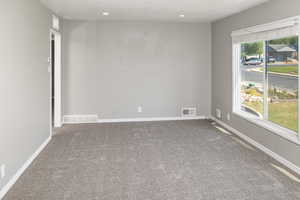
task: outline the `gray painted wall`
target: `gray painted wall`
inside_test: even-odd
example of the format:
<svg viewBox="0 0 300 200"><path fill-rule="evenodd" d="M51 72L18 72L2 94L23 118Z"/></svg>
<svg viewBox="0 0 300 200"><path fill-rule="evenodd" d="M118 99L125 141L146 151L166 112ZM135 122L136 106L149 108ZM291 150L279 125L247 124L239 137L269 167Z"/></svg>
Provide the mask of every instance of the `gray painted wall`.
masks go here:
<svg viewBox="0 0 300 200"><path fill-rule="evenodd" d="M231 37L230 35L233 30L244 28L255 25L270 22L284 18L293 16L300 15L300 0L273 0L271 1L256 7L230 17L215 22L212 26L212 56L213 54L212 63L212 113L215 114L215 109L220 108L225 115L223 121L270 149L274 152L284 157L300 167L300 146L290 142L280 137L279 136L253 124L233 114L231 121L226 121L225 117L226 113L230 113L232 110L232 52Z"/></svg>
<svg viewBox="0 0 300 200"><path fill-rule="evenodd" d="M49 30L51 17L47 9L41 6L38 0L8 0L1 2L0 11L0 22L1 26L0 37L0 88L1 94L0 103L1 111L0 120L1 124L0 129L0 164L6 164L6 175L4 179L0 180L0 187L1 189L25 162L49 136L49 79L47 59L49 55Z"/></svg>
<svg viewBox="0 0 300 200"><path fill-rule="evenodd" d="M65 115L84 114L97 114L102 118L168 117L181 116L181 106L197 106L199 115L210 115L211 79L211 29L210 24L174 23L130 22L99 22L73 21L65 20L64 24L63 39L63 64L63 111ZM137 108L140 104L143 108L143 113L138 113Z"/></svg>

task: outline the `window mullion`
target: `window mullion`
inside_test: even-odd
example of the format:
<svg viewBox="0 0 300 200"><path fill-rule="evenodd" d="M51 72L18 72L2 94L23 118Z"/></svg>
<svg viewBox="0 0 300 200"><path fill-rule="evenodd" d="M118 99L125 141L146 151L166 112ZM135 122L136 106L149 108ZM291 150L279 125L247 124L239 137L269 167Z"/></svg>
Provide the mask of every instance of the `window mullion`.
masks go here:
<svg viewBox="0 0 300 200"><path fill-rule="evenodd" d="M299 114L300 116L300 104L299 97L300 83L299 79L300 75L300 54L299 56L300 51L299 50L300 50L299 45L300 39L300 35L298 34L298 59L297 57L298 61L298 92L297 90L298 94L298 134L297 132L298 136L298 140L300 141L300 118Z"/></svg>
<svg viewBox="0 0 300 200"><path fill-rule="evenodd" d="M264 68L263 73L264 73L263 90L264 90L263 101L264 109L263 107L264 115L264 119L267 120L268 120L268 105L269 107L268 102L268 64L267 66L268 54L267 49L268 43L266 40L264 43Z"/></svg>
<svg viewBox="0 0 300 200"><path fill-rule="evenodd" d="M237 103L239 110L241 107L241 100L240 96L241 88L241 74L240 63L241 51L241 47L242 46L238 45L236 50L236 54L237 58L238 58L236 63L237 69L237 96L236 95L237 99Z"/></svg>
<svg viewBox="0 0 300 200"><path fill-rule="evenodd" d="M241 76L239 59L240 57L240 53L241 49L240 48L240 44L233 44L233 111L239 110L241 108L240 93L241 88L240 81L240 76Z"/></svg>

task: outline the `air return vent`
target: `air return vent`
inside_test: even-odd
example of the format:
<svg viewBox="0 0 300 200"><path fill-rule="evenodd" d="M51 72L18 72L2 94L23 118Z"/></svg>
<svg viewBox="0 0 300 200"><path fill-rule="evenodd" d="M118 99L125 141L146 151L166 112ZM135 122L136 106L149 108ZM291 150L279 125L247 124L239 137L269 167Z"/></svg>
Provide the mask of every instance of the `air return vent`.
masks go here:
<svg viewBox="0 0 300 200"><path fill-rule="evenodd" d="M187 108L182 108L182 112L180 113L182 113L182 117L196 117L197 115L197 109L194 107L185 107Z"/></svg>

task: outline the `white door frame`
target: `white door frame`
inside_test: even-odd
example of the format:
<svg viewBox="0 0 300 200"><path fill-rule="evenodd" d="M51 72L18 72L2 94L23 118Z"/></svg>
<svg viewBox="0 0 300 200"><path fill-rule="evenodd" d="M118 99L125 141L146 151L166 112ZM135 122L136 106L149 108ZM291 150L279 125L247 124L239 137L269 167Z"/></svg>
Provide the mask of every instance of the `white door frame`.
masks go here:
<svg viewBox="0 0 300 200"><path fill-rule="evenodd" d="M61 54L61 46L62 48L61 42L62 42L60 33L52 29L50 29L50 51L51 51L52 42L52 35L54 35L55 45L55 51L54 76L54 100L55 98L54 105L54 117L53 115L54 121L54 127L61 127L62 125L62 113L61 96L62 96L61 92L62 78L61 73L62 75ZM49 69L50 75L50 118L51 134L52 132L52 82L52 52L51 52L50 53L50 71Z"/></svg>

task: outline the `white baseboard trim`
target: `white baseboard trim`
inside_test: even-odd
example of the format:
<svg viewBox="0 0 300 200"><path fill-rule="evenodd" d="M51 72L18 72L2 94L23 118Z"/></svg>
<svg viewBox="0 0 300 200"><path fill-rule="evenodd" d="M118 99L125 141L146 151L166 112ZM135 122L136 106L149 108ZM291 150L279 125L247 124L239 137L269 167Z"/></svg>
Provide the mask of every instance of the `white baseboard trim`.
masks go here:
<svg viewBox="0 0 300 200"><path fill-rule="evenodd" d="M228 125L222 121L212 116L211 119L230 131L241 138L262 151L276 160L280 163L282 164L299 175L300 175L300 167L294 164L276 153L272 151L266 147L252 139L239 131Z"/></svg>
<svg viewBox="0 0 300 200"><path fill-rule="evenodd" d="M109 123L126 122L141 122L158 121L174 121L189 120L193 120L208 119L208 117L204 116L198 116L194 117L164 117L146 118L128 118L110 119L98 119L98 121L97 122L93 122L75 121L64 121L63 124L76 124L93 123Z"/></svg>
<svg viewBox="0 0 300 200"><path fill-rule="evenodd" d="M40 146L30 157L16 173L8 182L0 191L0 200L3 199L6 194L12 187L17 181L19 178L30 165L34 160L42 151L47 145L51 140L51 136L47 138L45 142L43 142Z"/></svg>
<svg viewBox="0 0 300 200"><path fill-rule="evenodd" d="M82 123L97 123L98 119L99 118L97 114L86 114L84 115L64 115L63 117L63 121L65 124L70 123L77 123L75 122Z"/></svg>

